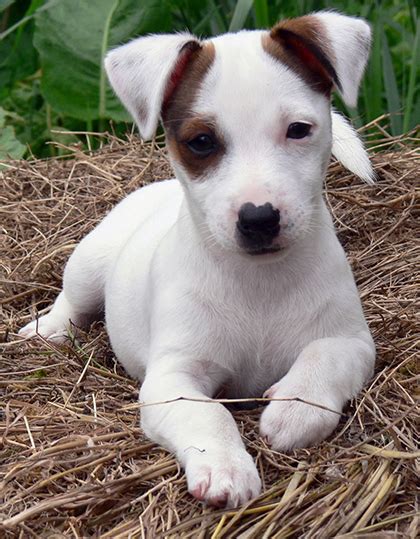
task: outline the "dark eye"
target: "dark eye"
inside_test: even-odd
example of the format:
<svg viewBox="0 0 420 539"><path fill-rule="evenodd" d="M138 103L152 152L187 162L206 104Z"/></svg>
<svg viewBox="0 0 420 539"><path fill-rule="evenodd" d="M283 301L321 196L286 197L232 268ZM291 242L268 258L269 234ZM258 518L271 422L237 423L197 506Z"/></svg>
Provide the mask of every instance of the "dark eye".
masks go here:
<svg viewBox="0 0 420 539"><path fill-rule="evenodd" d="M209 155L215 151L217 147L216 141L209 135L205 134L201 134L186 143L189 149L196 155L201 157L205 157Z"/></svg>
<svg viewBox="0 0 420 539"><path fill-rule="evenodd" d="M287 134L287 138L297 139L301 139L309 135L311 127L311 124L310 124L303 122L293 122L295 123L291 123L288 127Z"/></svg>

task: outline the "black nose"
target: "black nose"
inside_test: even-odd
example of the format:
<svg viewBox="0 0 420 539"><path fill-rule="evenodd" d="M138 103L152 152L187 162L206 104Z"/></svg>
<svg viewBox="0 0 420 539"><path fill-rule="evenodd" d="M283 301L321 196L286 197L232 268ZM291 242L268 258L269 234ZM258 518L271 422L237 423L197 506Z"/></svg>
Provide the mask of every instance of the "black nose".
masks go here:
<svg viewBox="0 0 420 539"><path fill-rule="evenodd" d="M260 206L255 206L253 203L247 202L240 209L238 215L237 228L239 232L249 240L256 243L266 243L278 235L280 228L280 213L278 209L274 209L270 202Z"/></svg>

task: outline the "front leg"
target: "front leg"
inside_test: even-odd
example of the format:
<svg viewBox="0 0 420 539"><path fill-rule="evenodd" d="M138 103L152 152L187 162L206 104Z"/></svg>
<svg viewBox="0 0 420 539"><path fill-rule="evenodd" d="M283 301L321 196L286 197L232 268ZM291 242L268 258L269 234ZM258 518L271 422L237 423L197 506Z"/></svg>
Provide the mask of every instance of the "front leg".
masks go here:
<svg viewBox="0 0 420 539"><path fill-rule="evenodd" d="M366 331L360 338L325 338L314 341L304 348L289 371L282 379L266 391L265 396L272 398L300 398L340 412L347 401L358 393L373 372L375 349L370 336ZM296 401L280 402L272 401L261 416L260 433L275 450L286 451L299 447L306 447L322 441L336 428L340 418L339 414Z"/></svg>
<svg viewBox="0 0 420 539"><path fill-rule="evenodd" d="M181 401L170 403L144 406L141 411L141 421L143 429L150 438L175 453L185 470L190 493L198 499L216 506L238 507L260 493L261 484L259 476L252 458L246 451L233 417L224 406L218 403L204 403L193 401ZM188 361L179 358L167 357L150 363L140 393L140 401L145 404L165 401L181 397L208 400L220 384L221 376L216 367Z"/></svg>

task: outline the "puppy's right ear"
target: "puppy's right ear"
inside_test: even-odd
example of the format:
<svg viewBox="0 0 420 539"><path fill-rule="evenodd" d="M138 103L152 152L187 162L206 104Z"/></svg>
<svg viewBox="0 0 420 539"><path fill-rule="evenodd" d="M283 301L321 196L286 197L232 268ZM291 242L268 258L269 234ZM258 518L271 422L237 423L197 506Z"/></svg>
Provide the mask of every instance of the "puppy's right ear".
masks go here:
<svg viewBox="0 0 420 539"><path fill-rule="evenodd" d="M124 45L110 51L105 58L105 68L112 87L120 99L137 123L141 136L145 139L152 138L157 128L160 115L164 103L174 91L192 54L202 47L200 43L193 35L186 33L170 35L153 35L136 39Z"/></svg>

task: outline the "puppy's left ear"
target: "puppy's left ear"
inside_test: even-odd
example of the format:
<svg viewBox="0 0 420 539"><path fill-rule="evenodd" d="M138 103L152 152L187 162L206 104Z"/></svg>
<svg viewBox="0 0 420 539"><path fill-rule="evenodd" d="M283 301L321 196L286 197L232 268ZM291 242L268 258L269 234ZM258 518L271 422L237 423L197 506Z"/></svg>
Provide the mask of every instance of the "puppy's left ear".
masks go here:
<svg viewBox="0 0 420 539"><path fill-rule="evenodd" d="M362 142L357 133L350 123L339 113L332 111L332 153L337 160L346 168L367 183L372 184L375 182L376 176L371 164L368 153L364 147Z"/></svg>
<svg viewBox="0 0 420 539"><path fill-rule="evenodd" d="M368 60L371 38L371 31L369 26L364 20L354 17L344 16L334 12L320 12L309 15L283 21L274 26L270 33L270 37L283 47L285 58L298 65L298 69L304 69L310 76L311 81L314 86L318 84L320 89L329 90L333 85L338 90L346 104L352 107L356 106L359 85Z"/></svg>

